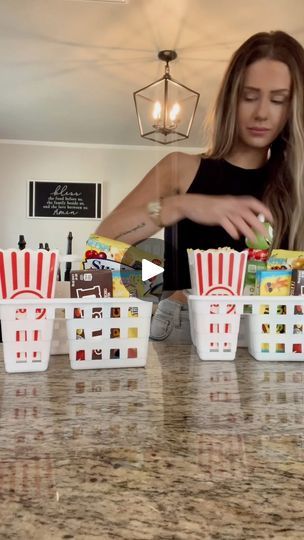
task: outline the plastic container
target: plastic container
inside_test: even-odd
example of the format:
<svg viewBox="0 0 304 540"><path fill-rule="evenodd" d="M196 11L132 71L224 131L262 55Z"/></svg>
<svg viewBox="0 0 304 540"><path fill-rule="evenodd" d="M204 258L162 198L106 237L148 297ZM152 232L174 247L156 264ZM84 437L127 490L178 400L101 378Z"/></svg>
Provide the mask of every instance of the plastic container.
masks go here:
<svg viewBox="0 0 304 540"><path fill-rule="evenodd" d="M4 359L6 372L19 372L42 371L47 369L51 352L52 336L56 310L64 313L64 317L56 322L64 323L62 327L66 326L71 367L75 369L92 369L122 367L138 367L145 366L147 358L148 346L152 308L152 302L139 300L134 298L115 299L111 298L89 298L77 299L27 299L18 301L12 300L0 300Z"/></svg>
<svg viewBox="0 0 304 540"><path fill-rule="evenodd" d="M72 369L85 369L131 367L141 367L146 365L152 308L152 302L144 301L133 298L103 298L96 301L75 299L65 307L69 345L69 355Z"/></svg>
<svg viewBox="0 0 304 540"><path fill-rule="evenodd" d="M232 303L236 297L202 296L194 296L190 295L188 298L192 341L196 348L199 356L202 360L234 360L236 353L240 321L240 316L243 311L243 303L237 304Z"/></svg>
<svg viewBox="0 0 304 540"><path fill-rule="evenodd" d="M46 370L48 366L53 328L55 309L53 305L42 305L35 300L25 300L21 301L1 301L1 317L3 348L5 368L7 372L34 372ZM52 300L45 300L49 304Z"/></svg>
<svg viewBox="0 0 304 540"><path fill-rule="evenodd" d="M265 296L199 296L192 295L188 296L192 340L201 360L234 360L238 342L241 315L246 315L248 327L248 352L258 361L304 361L304 297L294 296L280 296L275 297Z"/></svg>
<svg viewBox="0 0 304 540"><path fill-rule="evenodd" d="M1 310L2 337L6 371L10 372L41 371L47 369L52 335L54 314L52 310L39 309L33 305L28 309L22 304L31 298L38 302L43 298L52 298L54 294L58 261L58 251L34 250L23 250L9 249L0 251L0 298L5 299ZM4 302L9 299L9 303Z"/></svg>
<svg viewBox="0 0 304 540"><path fill-rule="evenodd" d="M287 360L296 361L304 361L304 297L277 297L275 301L269 301L269 297L264 297L264 301L259 303L255 310L255 314L248 316L249 332L249 341L248 348L251 355L256 359L260 361L269 360L283 361Z"/></svg>

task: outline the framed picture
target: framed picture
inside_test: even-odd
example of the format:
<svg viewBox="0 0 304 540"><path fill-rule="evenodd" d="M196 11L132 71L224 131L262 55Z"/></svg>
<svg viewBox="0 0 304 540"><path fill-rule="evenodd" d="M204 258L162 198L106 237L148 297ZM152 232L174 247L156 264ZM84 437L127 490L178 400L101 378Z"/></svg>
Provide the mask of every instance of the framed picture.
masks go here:
<svg viewBox="0 0 304 540"><path fill-rule="evenodd" d="M44 181L36 181L30 180L28 183L28 194L27 217L31 218L90 219L96 219L100 220L102 217L102 183L72 182Z"/></svg>

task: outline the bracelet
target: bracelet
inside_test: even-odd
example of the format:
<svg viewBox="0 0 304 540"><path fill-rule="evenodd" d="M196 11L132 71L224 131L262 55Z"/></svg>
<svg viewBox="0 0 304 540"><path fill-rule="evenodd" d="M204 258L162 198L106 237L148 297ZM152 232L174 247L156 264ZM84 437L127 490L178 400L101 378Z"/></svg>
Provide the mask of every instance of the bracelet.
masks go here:
<svg viewBox="0 0 304 540"><path fill-rule="evenodd" d="M147 211L151 219L159 228L163 228L164 226L161 220L162 203L161 199L157 201L152 201L148 203L147 207Z"/></svg>

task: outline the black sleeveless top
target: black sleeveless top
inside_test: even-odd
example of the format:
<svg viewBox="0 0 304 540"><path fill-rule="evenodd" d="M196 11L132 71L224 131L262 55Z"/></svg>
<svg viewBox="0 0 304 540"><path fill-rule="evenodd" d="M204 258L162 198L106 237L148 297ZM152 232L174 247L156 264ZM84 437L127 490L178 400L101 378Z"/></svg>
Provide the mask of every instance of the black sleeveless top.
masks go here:
<svg viewBox="0 0 304 540"><path fill-rule="evenodd" d="M245 248L245 237L235 240L221 227L198 224L187 219L184 219L170 227L166 227L164 235L165 243L165 265L163 291L169 291L186 289L191 287L188 265L187 248L200 249L218 248L228 246L239 251ZM261 199L267 183L268 171L267 165L257 169L244 169L231 164L223 159L218 160L203 158L201 162L196 175L187 192L210 195L231 195L235 196L248 195Z"/></svg>

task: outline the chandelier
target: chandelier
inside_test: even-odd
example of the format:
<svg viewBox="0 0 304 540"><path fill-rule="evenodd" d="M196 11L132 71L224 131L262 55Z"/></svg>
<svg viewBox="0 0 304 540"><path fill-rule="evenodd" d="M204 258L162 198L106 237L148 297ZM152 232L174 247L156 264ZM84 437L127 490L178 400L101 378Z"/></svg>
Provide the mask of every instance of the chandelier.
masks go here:
<svg viewBox="0 0 304 540"><path fill-rule="evenodd" d="M133 93L140 132L141 137L162 144L168 144L188 138L199 99L199 93L178 82L171 77L169 67L169 63L177 58L177 53L173 50L163 50L158 53L158 58L165 63L165 72L162 78Z"/></svg>

